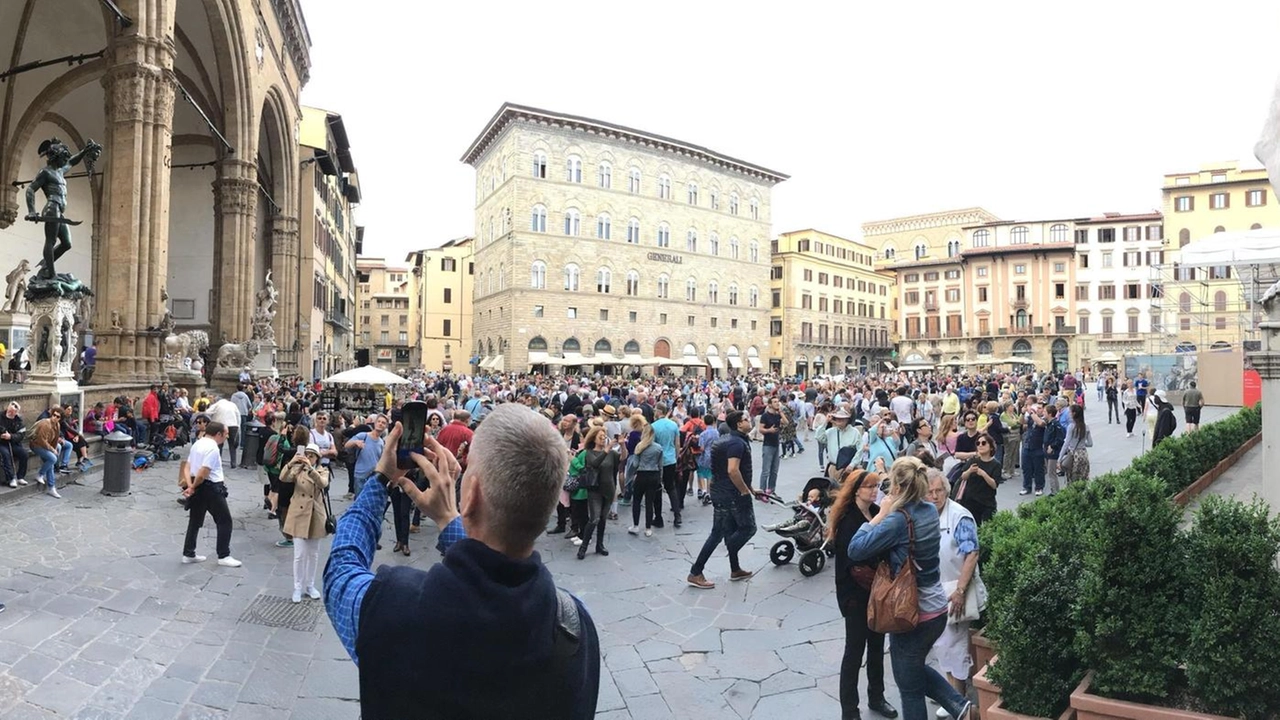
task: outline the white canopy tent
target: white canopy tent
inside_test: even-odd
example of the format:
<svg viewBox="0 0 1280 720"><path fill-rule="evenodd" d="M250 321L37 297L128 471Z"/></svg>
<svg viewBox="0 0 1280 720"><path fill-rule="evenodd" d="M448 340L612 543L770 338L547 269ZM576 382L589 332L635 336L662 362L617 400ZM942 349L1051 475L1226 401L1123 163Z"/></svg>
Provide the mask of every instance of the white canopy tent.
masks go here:
<svg viewBox="0 0 1280 720"><path fill-rule="evenodd" d="M323 383L327 385L364 385L373 386L409 384L409 380L393 373L371 365L367 365L357 368L341 372L324 379Z"/></svg>
<svg viewBox="0 0 1280 720"><path fill-rule="evenodd" d="M1215 233L1205 238L1194 241L1179 250L1178 264L1182 266L1197 267L1229 266L1242 285L1245 300L1251 303L1260 300L1262 294L1280 279L1280 228L1262 228L1253 230Z"/></svg>

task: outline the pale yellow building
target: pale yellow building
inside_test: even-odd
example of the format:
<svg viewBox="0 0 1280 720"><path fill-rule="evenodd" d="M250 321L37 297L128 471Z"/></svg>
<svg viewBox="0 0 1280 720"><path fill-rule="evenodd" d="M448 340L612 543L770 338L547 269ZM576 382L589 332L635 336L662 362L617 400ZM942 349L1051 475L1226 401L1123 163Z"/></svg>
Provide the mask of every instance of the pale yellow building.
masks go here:
<svg viewBox="0 0 1280 720"><path fill-rule="evenodd" d="M1152 321L1158 337L1152 340L1152 352L1172 352L1176 349L1240 347L1240 341L1257 337L1255 312L1243 298L1241 280L1233 267L1179 267L1180 248L1222 232L1232 232L1280 226L1280 209L1264 169L1242 169L1236 161L1205 164L1199 170L1165 175L1162 189L1162 207L1167 241L1164 265L1154 269L1152 282L1163 290L1152 301Z"/></svg>
<svg viewBox="0 0 1280 720"><path fill-rule="evenodd" d="M473 238L467 237L449 241L437 248L411 252L405 260L411 264L412 282L417 286L415 309L420 321L417 336L417 350L423 369L434 372L467 372L470 368L469 353L472 347L474 261L473 256Z"/></svg>
<svg viewBox="0 0 1280 720"><path fill-rule="evenodd" d="M893 273L876 271L876 250L866 244L811 229L783 233L771 243L772 267L769 367L774 372L805 377L820 374L864 373L881 369L892 351L891 332L893 324Z"/></svg>
<svg viewBox="0 0 1280 720"><path fill-rule="evenodd" d="M788 176L693 144L607 122L505 103L460 158L476 169L474 331L472 354L490 371L571 370L594 367L614 372L647 370L732 373L761 366L767 348L771 188Z"/></svg>
<svg viewBox="0 0 1280 720"><path fill-rule="evenodd" d="M279 350L280 371L286 374L299 373L308 378L323 378L355 366L355 359L356 257L362 243L363 229L355 225L353 209L361 200L360 184L342 117L337 113L303 106L299 134L301 166L299 192L301 249L297 283L299 294L298 345Z"/></svg>
<svg viewBox="0 0 1280 720"><path fill-rule="evenodd" d="M374 365L393 372L407 371L419 367L416 349L419 325L416 319L416 293L408 266L387 265L385 258L357 258L358 301L360 306L357 316L357 363Z"/></svg>

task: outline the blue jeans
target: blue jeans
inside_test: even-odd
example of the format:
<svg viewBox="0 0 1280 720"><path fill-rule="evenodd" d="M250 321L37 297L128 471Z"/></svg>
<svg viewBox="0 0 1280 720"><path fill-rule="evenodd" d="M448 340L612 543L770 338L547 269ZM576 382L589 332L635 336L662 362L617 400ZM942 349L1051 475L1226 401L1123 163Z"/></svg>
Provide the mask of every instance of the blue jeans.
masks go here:
<svg viewBox="0 0 1280 720"><path fill-rule="evenodd" d="M59 465L64 467L69 465L72 453L72 443L68 442L63 442L60 448L58 463Z"/></svg>
<svg viewBox="0 0 1280 720"><path fill-rule="evenodd" d="M778 445L762 445L762 466L760 476L760 490L772 491L776 489L780 458L779 453L780 449Z"/></svg>
<svg viewBox="0 0 1280 720"><path fill-rule="evenodd" d="M958 717L965 707L967 700L953 689L941 674L925 663L927 655L946 627L946 614L921 622L911 632L891 635L890 656L894 678L900 692L902 720L927 720L925 697L933 699L953 717Z"/></svg>
<svg viewBox="0 0 1280 720"><path fill-rule="evenodd" d="M39 471L39 475L49 488L56 488L57 483L55 470L56 458L55 454L51 450L40 448L33 448L34 453L41 459L42 465Z"/></svg>
<svg viewBox="0 0 1280 720"><path fill-rule="evenodd" d="M1045 480L1045 456L1043 451L1030 450L1024 445L1021 457L1021 466L1023 477L1023 491L1044 490Z"/></svg>
<svg viewBox="0 0 1280 720"><path fill-rule="evenodd" d="M757 529L755 521L752 495L734 497L733 504L713 503L713 525L709 535L689 573L695 576L702 575L708 560L722 540L727 549L731 571L741 571L737 552L751 539Z"/></svg>

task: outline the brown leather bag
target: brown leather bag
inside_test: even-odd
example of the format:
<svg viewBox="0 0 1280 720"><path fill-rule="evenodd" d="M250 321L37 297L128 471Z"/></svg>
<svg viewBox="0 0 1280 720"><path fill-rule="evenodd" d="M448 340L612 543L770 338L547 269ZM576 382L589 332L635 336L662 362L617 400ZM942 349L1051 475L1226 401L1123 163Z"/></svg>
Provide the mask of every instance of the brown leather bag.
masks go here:
<svg viewBox="0 0 1280 720"><path fill-rule="evenodd" d="M909 543L907 556L896 577L892 575L891 566L887 559L880 563L872 586L867 609L868 628L873 632L892 634L909 632L917 626L919 619L918 592L914 559L914 526L911 516L904 510L900 510L905 516L909 534Z"/></svg>

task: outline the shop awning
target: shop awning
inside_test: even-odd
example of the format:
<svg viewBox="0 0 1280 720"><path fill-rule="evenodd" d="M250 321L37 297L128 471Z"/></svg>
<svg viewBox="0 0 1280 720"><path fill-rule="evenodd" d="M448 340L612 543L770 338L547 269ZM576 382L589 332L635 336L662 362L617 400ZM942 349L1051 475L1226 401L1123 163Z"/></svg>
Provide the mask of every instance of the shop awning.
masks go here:
<svg viewBox="0 0 1280 720"><path fill-rule="evenodd" d="M723 359L718 355L706 355L706 362L712 369L721 370L725 367Z"/></svg>
<svg viewBox="0 0 1280 720"><path fill-rule="evenodd" d="M748 356L747 360L751 368L756 370L762 369L762 362L759 357L753 356Z"/></svg>
<svg viewBox="0 0 1280 720"><path fill-rule="evenodd" d="M505 371L505 366L504 355L497 355L491 362L489 369L501 372Z"/></svg>
<svg viewBox="0 0 1280 720"><path fill-rule="evenodd" d="M730 366L735 369L740 369L744 366L740 356L729 356L728 361Z"/></svg>
<svg viewBox="0 0 1280 720"><path fill-rule="evenodd" d="M657 358L651 358L647 359L643 358L638 354L626 354L624 356L625 364L633 366L653 366L659 364L661 359Z"/></svg>
<svg viewBox="0 0 1280 720"><path fill-rule="evenodd" d="M582 366L595 364L592 359L584 358L580 353L572 352L564 352L563 364L567 366Z"/></svg>
<svg viewBox="0 0 1280 720"><path fill-rule="evenodd" d="M907 364L898 367L898 370L905 371L930 371L935 369L935 366L930 364Z"/></svg>
<svg viewBox="0 0 1280 720"><path fill-rule="evenodd" d="M706 363L695 356L687 356L679 359L671 358L657 358L660 365L669 366L700 367L705 367Z"/></svg>
<svg viewBox="0 0 1280 720"><path fill-rule="evenodd" d="M494 359L490 356L485 356L479 363L478 367L482 369L487 369L492 361Z"/></svg>
<svg viewBox="0 0 1280 720"><path fill-rule="evenodd" d="M547 364L549 356L547 352L543 351L529 351L528 364L531 365Z"/></svg>
<svg viewBox="0 0 1280 720"><path fill-rule="evenodd" d="M883 365L887 367L891 372L897 369L895 365L891 362L887 360L882 361Z"/></svg>

